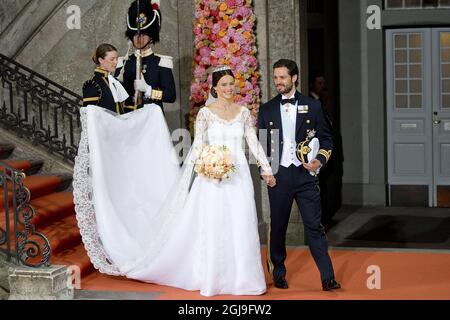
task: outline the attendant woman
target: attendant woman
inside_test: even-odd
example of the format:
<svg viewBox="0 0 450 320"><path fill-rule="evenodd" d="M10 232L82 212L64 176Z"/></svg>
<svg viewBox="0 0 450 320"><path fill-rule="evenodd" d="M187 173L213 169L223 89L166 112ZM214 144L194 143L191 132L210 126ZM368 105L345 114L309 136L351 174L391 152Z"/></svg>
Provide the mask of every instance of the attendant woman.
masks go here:
<svg viewBox="0 0 450 320"><path fill-rule="evenodd" d="M92 60L97 66L94 72L94 76L83 84L83 106L95 105L109 110L118 114L124 114L124 102L129 96L128 94L120 82L113 77L118 61L118 56L117 49L113 46L109 44L102 44L97 48Z"/></svg>

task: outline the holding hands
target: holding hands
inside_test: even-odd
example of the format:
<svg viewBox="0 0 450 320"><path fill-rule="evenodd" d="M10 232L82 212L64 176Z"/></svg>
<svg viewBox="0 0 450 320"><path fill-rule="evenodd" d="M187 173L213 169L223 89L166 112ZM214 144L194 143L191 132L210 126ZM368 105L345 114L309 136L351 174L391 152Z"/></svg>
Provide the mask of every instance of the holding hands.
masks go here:
<svg viewBox="0 0 450 320"><path fill-rule="evenodd" d="M271 174L262 174L262 177L268 186L272 188L276 186L276 178Z"/></svg>

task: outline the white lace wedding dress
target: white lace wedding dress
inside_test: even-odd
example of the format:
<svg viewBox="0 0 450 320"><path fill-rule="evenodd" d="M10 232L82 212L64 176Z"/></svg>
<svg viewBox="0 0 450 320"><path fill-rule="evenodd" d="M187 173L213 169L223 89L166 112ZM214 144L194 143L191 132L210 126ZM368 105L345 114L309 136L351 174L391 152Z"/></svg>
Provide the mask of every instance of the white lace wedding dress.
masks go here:
<svg viewBox="0 0 450 320"><path fill-rule="evenodd" d="M264 152L257 139L249 110L243 106L234 119L227 121L220 118L207 108L201 109L197 117L195 141L181 171L170 160L174 153L161 109L148 106L130 115L117 117L93 107L89 107L82 111L83 134L75 167L74 182L74 194L77 216L84 243L93 264L102 272L115 275L123 275L129 278L200 292L204 297L221 294L244 295L259 295L266 291L265 277L262 265L253 185L247 160L243 148L244 138L264 171L271 172ZM231 150L237 170L229 179L216 183L202 176L194 177L193 169L198 151L203 144L226 145ZM120 149L119 161L126 169L119 173L111 170L107 153L102 146L109 144L115 145L110 155L116 155ZM142 141L153 135L153 139L146 141L149 145L159 140L157 150L151 145L149 153ZM140 141L136 146L130 145L135 139ZM129 138L126 133L133 130ZM111 129L111 123L118 126Z"/></svg>

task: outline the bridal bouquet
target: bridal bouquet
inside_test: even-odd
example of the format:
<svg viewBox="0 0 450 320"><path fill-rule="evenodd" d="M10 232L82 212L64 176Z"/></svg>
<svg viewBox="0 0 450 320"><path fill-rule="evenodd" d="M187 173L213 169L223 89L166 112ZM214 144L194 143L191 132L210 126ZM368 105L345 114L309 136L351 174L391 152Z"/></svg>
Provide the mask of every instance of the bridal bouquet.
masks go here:
<svg viewBox="0 0 450 320"><path fill-rule="evenodd" d="M227 146L223 145L222 146L212 145L205 145L202 149L196 163L194 170L197 174L204 176L213 180L218 183L224 179L229 179L229 174L236 171L236 168L232 161L231 153Z"/></svg>

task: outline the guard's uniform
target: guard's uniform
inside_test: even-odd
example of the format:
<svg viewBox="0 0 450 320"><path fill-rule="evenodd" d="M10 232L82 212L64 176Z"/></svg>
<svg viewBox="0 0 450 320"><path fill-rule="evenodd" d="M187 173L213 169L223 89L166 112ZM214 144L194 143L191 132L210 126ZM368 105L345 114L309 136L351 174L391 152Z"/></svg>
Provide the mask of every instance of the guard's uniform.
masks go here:
<svg viewBox="0 0 450 320"><path fill-rule="evenodd" d="M125 104L125 112L129 112L141 107L145 104L155 103L163 108L163 103L174 103L176 99L176 90L175 83L172 71L173 67L173 58L169 56L165 56L154 54L149 46L160 41L161 19L161 13L159 1L153 0L134 2L129 7L127 18L127 27L126 36L132 43L136 35L145 35L149 37L149 42L145 44L140 52L140 56L142 59L141 67L143 78L148 86L152 89L145 93L139 92L142 97L139 102L142 105L137 105L136 92L134 84L137 77L136 73L137 65L136 63L138 50L133 54L124 58L119 60L116 73L117 78L121 81L129 96Z"/></svg>
<svg viewBox="0 0 450 320"><path fill-rule="evenodd" d="M118 114L124 114L124 102L115 102L110 88L110 84L108 78L108 72L96 67L94 75L92 79L85 82L82 88L83 94L83 106L92 105L96 105L114 112Z"/></svg>
<svg viewBox="0 0 450 320"><path fill-rule="evenodd" d="M163 103L173 103L176 99L176 89L172 71L173 67L173 57L154 54L150 49L142 53L142 73L146 83L152 87L151 93L148 97L143 94L143 104L155 103L163 108ZM136 78L136 55L134 54L123 64L125 65L117 69L116 74L118 76L122 73L124 78L120 77L123 85L130 97L125 104L125 108L126 112L133 111L141 106L135 106L135 95L134 82Z"/></svg>

